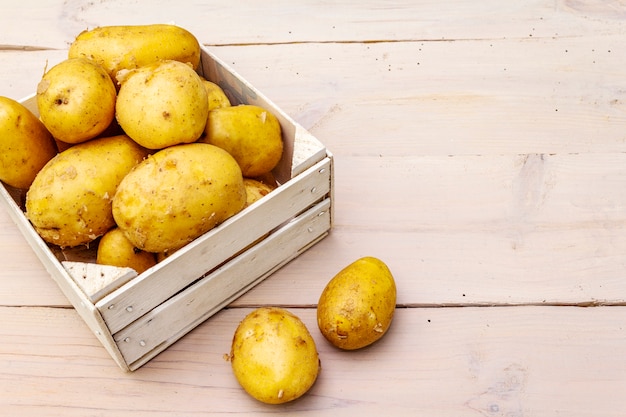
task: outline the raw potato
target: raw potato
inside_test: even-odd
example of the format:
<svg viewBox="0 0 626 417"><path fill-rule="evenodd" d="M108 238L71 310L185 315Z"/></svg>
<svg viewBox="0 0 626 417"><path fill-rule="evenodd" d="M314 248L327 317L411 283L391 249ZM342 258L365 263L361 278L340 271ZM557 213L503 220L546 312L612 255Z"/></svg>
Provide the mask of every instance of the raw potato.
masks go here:
<svg viewBox="0 0 626 417"><path fill-rule="evenodd" d="M57 150L54 139L39 119L22 104L12 99L5 97L0 97L0 180L11 186L22 189L26 189L30 186L36 175L48 161L57 154Z"/></svg>
<svg viewBox="0 0 626 417"><path fill-rule="evenodd" d="M220 86L208 80L203 79L203 84L207 92L208 97L209 111L216 108L227 107L231 106L230 101Z"/></svg>
<svg viewBox="0 0 626 417"><path fill-rule="evenodd" d="M88 60L78 58L63 61L52 68L44 74L37 87L37 104L41 121L55 138L63 142L71 144L82 143L99 135L110 125L115 115L116 93L115 85L103 68Z"/></svg>
<svg viewBox="0 0 626 417"><path fill-rule="evenodd" d="M306 393L312 386L316 380L320 370L319 356L314 341L304 323L296 316L284 309L272 307L264 307L253 311L242 320L235 332L232 343L230 355L231 364L235 377L246 392L259 401L271 404L283 403L297 399Z"/></svg>
<svg viewBox="0 0 626 417"><path fill-rule="evenodd" d="M173 251L183 246L243 209L246 201L246 193L241 172L235 160L225 151L217 147L203 143L195 143L173 146L157 152L145 160L129 173L120 185L113 200L113 214L117 224L125 233L128 238L137 248L156 253Z"/></svg>
<svg viewBox="0 0 626 417"><path fill-rule="evenodd" d="M144 147L151 149L159 149L178 144L195 142L203 133L208 118L208 99L206 90L199 75L187 64L169 60L147 65L131 71L123 78L118 95L116 111L117 121L127 135Z"/></svg>
<svg viewBox="0 0 626 417"><path fill-rule="evenodd" d="M118 71L133 69L162 60L174 60L190 64L194 70L198 68L200 60L200 46L198 40L188 31L178 26L165 24L154 24L152 25L109 26L100 27L80 33L73 42L70 47L68 55L71 58L80 57L92 60L102 66L115 81Z"/></svg>
<svg viewBox="0 0 626 417"><path fill-rule="evenodd" d="M396 288L394 279L388 267L379 259L372 257L364 257L352 263L338 273L327 285L323 291L318 302L317 315L318 325L321 332L327 340L337 347L348 350L358 349L374 343L384 335L391 324L395 309L396 299Z"/></svg>
<svg viewBox="0 0 626 417"><path fill-rule="evenodd" d="M71 247L88 243L105 233L115 225L111 208L112 199L119 184L129 171L147 155L146 151L125 135L112 137L96 139L74 146L59 154L49 161L36 176L26 196L26 214L35 229L45 241L63 247Z"/></svg>
<svg viewBox="0 0 626 417"><path fill-rule="evenodd" d="M264 197L271 192L275 188L273 188L267 184L255 179L244 178L244 184L246 191L246 207L250 206L250 205ZM263 235L244 248L242 251L238 252L235 256L237 256L242 253L251 248L262 241L270 235L270 232Z"/></svg>
<svg viewBox="0 0 626 417"><path fill-rule="evenodd" d="M106 265L110 265L120 267L130 267L140 274L156 264L156 258L155 254L138 249L127 239L122 230L116 227L112 229L102 236L98 245L96 263Z"/></svg>
<svg viewBox="0 0 626 417"><path fill-rule="evenodd" d="M203 141L220 147L228 151L238 162L245 177L257 177L268 173L277 165L281 158L283 150L283 144L280 124L277 118L270 112L258 106L252 105L239 105L228 107L218 108L210 111Z"/></svg>
<svg viewBox="0 0 626 417"><path fill-rule="evenodd" d="M246 193L247 197L246 206L248 206L259 200L271 192L273 188L266 184L260 181L253 179L248 178L244 178L244 184L246 189Z"/></svg>

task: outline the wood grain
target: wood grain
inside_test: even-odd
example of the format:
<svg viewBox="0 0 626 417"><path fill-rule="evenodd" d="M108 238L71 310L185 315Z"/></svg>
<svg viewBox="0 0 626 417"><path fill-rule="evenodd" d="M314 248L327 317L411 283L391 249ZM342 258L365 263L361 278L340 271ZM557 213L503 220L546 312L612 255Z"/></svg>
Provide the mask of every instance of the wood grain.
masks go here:
<svg viewBox="0 0 626 417"><path fill-rule="evenodd" d="M174 22L191 30L205 45L324 143L335 156L335 218L331 234L132 374L121 372L57 287L3 209L0 216L0 408L10 416L186 416L240 414L326 415L549 416L619 416L626 407L625 347L626 283L624 276L626 245L626 91L624 87L626 2L594 0L447 1L339 1L205 2L155 0L149 3L121 1L54 0L49 2L23 1L4 6L0 15L0 95L19 99L33 93L44 70L65 58L69 42L82 30L99 25ZM224 357L237 324L253 306L285 305L302 317L318 344L324 370L310 393L295 403L273 408L254 401L239 388ZM398 306L391 332L376 345L358 352L339 352L327 344L316 329L315 306L323 287L334 274L359 256L378 256L389 264L398 284Z"/></svg>
<svg viewBox="0 0 626 417"><path fill-rule="evenodd" d="M280 0L269 3L249 3L244 6L236 3L198 2L182 0L175 3L165 0L153 0L147 8L145 4L116 0L97 2L86 0L54 0L43 4L35 2L19 2L3 8L2 25L4 29L1 43L15 47L63 48L82 30L100 25L123 24L147 24L157 22L172 22L188 28L208 44L257 44L270 43L394 41L458 39L479 39L581 37L600 32L625 33L621 23L626 17L626 5L621 1L606 2L599 0L526 0L509 3L493 0L471 3L455 0L438 1L426 0L415 1L403 0L386 3L363 1L356 4L349 0L333 2L294 2ZM49 24L51 16L58 24Z"/></svg>
<svg viewBox="0 0 626 417"><path fill-rule="evenodd" d="M446 416L509 415L556 415L563 413L574 416L595 415L599 403L606 408L602 415L620 416L624 403L623 378L626 360L623 348L625 311L617 308L505 307L501 308L446 308L398 309L388 336L369 348L352 352L340 351L328 344L316 328L314 309L293 309L310 329L318 347L322 366L321 374L309 394L294 403L279 407L264 405L248 397L238 386L224 357L230 350L230 341L237 324L250 309L228 309L197 328L151 362L132 374L121 374L71 309L28 309L0 308L5 337L0 341L2 377L0 381L0 404L7 415L22 416L38 410L50 416L94 416L111 411L136 416L171 415L174 409L177 416L265 413L292 415L350 415L356 412L374 416L386 410L395 415L411 415L416 412Z"/></svg>

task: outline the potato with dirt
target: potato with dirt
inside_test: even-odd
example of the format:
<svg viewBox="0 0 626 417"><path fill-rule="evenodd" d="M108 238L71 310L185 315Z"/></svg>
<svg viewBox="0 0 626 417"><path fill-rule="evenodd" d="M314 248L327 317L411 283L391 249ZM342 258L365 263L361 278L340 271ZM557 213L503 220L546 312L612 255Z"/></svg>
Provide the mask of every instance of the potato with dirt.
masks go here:
<svg viewBox="0 0 626 417"><path fill-rule="evenodd" d="M99 135L106 130L114 119L117 94L115 86L109 76L102 67L86 59L77 58L63 61L53 67L45 73L37 86L37 105L41 121L55 138L65 143L72 144L82 143Z"/></svg>
<svg viewBox="0 0 626 417"><path fill-rule="evenodd" d="M121 229L114 227L102 236L98 244L96 259L96 263L104 265L108 265L120 267L128 267L134 269L139 275L157 263L156 254L140 250L133 245L126 237Z"/></svg>
<svg viewBox="0 0 626 417"><path fill-rule="evenodd" d="M58 154L48 162L36 176L26 195L26 214L35 229L45 241L63 247L72 247L89 243L105 233L115 225L112 212L112 200L121 181L131 170L147 156L148 151L125 135L94 139L74 146Z"/></svg>
<svg viewBox="0 0 626 417"><path fill-rule="evenodd" d="M177 250L243 209L246 203L246 192L241 171L235 160L225 151L215 146L203 143L191 143L172 146L154 153L137 166L123 179L113 199L113 214L116 222L134 246L143 250L156 253L171 252Z"/></svg>
<svg viewBox="0 0 626 417"><path fill-rule="evenodd" d="M272 171L281 159L283 151L282 130L279 122L275 115L263 108L255 105L239 105L213 109L209 113L204 137L200 140L220 147L228 151L238 162L245 177L255 177L264 175Z"/></svg>
<svg viewBox="0 0 626 417"><path fill-rule="evenodd" d="M202 77L203 84L207 92L208 97L209 111L216 108L227 107L231 106L231 103L228 97L222 88L217 84Z"/></svg>
<svg viewBox="0 0 626 417"><path fill-rule="evenodd" d="M387 265L379 259L374 257L365 257L359 259L342 269L336 276L332 278L324 289L318 301L317 314L318 325L321 332L328 341L335 346L347 350L353 350L362 348L371 344L378 340L386 334L390 326L394 315L396 302L396 287L394 279Z"/></svg>
<svg viewBox="0 0 626 417"><path fill-rule="evenodd" d="M303 322L297 316L285 309L274 307L262 307L251 312L241 321L235 332L231 346L230 359L234 375L246 392L259 401L271 404L280 404L295 400L305 394L315 383L321 368L318 352L314 340Z"/></svg>
<svg viewBox="0 0 626 417"><path fill-rule="evenodd" d="M122 77L116 105L116 118L123 131L139 144L150 149L161 149L178 144L195 142L203 133L209 113L207 92L200 77L189 65L177 61L167 60L147 65L128 72Z"/></svg>
<svg viewBox="0 0 626 417"><path fill-rule="evenodd" d="M52 136L40 120L22 104L8 97L0 97L0 180L13 187L24 189L29 188L35 177L45 164L57 154L57 147Z"/></svg>
<svg viewBox="0 0 626 417"><path fill-rule="evenodd" d="M81 32L74 40L70 46L68 54L68 58L84 58L92 60L104 68L113 80L117 80L117 73L121 70L130 70L162 60L174 60L190 64L194 70L198 68L200 60L200 44L193 34L181 27L169 24L153 24L149 25L125 25L103 26Z"/></svg>

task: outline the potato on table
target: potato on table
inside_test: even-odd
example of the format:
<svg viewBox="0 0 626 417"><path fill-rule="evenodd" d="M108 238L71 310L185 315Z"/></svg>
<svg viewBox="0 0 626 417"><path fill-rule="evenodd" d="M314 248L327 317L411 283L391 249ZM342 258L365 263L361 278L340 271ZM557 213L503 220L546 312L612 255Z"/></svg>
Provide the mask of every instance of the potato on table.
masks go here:
<svg viewBox="0 0 626 417"><path fill-rule="evenodd" d="M317 317L319 329L326 339L335 346L347 350L354 350L370 345L384 336L390 327L395 310L396 300L396 287L394 279L387 265L379 259L372 257L365 257L357 260L346 267L330 280L320 296L317 309Z"/></svg>
<svg viewBox="0 0 626 417"><path fill-rule="evenodd" d="M279 404L294 400L305 394L315 382L320 370L320 360L314 340L303 322L296 316L285 309L273 307L262 307L252 312L243 319L235 331L231 347L230 360L235 377L246 392L259 401L271 404Z"/></svg>

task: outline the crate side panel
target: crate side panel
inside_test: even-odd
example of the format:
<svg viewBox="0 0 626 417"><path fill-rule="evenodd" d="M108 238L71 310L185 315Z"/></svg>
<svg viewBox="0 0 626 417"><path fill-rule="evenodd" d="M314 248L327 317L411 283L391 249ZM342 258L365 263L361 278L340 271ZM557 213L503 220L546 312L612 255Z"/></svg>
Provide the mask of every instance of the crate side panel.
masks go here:
<svg viewBox="0 0 626 417"><path fill-rule="evenodd" d="M214 313L255 284L270 271L296 256L313 241L317 241L319 237L327 233L330 227L330 200L324 200L280 229L262 242L221 267L194 285L114 335L127 362L131 363L138 360L169 341L183 329L189 330Z"/></svg>
<svg viewBox="0 0 626 417"><path fill-rule="evenodd" d="M3 185L0 185L0 199L4 204L12 219L22 233L24 237L55 282L83 320L121 369L128 371L128 367L112 337L111 333L105 323L98 310L72 279L46 244L31 225L20 208L10 195Z"/></svg>
<svg viewBox="0 0 626 417"><path fill-rule="evenodd" d="M244 294L258 284L291 261L329 235L328 230L310 242L298 251L287 258L253 282L248 287L244 288L238 293L233 295L227 300L202 316L188 326L183 328L149 352L134 362L129 364L129 370L133 371L138 369L146 363L180 339L189 332L225 307L233 301Z"/></svg>
<svg viewBox="0 0 626 417"><path fill-rule="evenodd" d="M327 166L332 161L323 144L230 68L203 48L200 73L210 79L226 86L235 103L255 104L270 110L280 121L286 150L274 174L281 186L263 201L257 203L215 229L188 245L180 255L176 254L147 273L141 275L106 296L94 306L93 302L84 294L61 264L66 254L47 244L41 239L25 217L23 208L9 209L11 216L48 271L66 296L118 365L125 370L129 368L111 334L152 309L233 256L256 240L253 235L260 236L291 219L316 202L325 199L332 199L332 174L329 168L320 169L322 183L313 184L308 190L297 188L296 184L303 186L312 178L309 171L321 163ZM37 116L36 95L32 94L20 101ZM113 311L124 304L112 305L111 301L130 301L123 312ZM162 288L161 284L170 281L180 282L182 272L183 278L180 286ZM108 313L124 318L118 322L108 322ZM141 302L146 293L150 300L148 308ZM4 190L9 197L8 203L15 203L16 198ZM71 258L72 261L85 262L83 258Z"/></svg>
<svg viewBox="0 0 626 417"><path fill-rule="evenodd" d="M271 230L295 216L329 194L330 190L330 159L326 159L295 179L277 189L215 229L192 242L156 266L150 274L143 274L102 299L97 305L113 334L172 296L212 269L224 262Z"/></svg>

